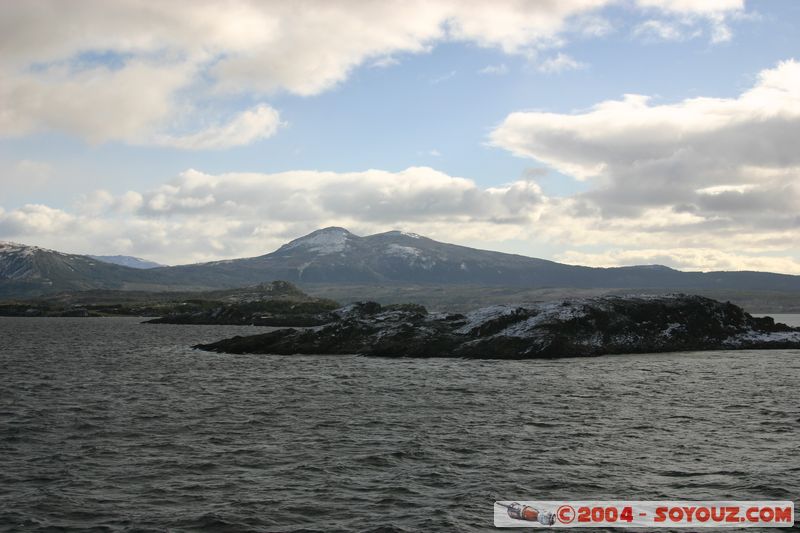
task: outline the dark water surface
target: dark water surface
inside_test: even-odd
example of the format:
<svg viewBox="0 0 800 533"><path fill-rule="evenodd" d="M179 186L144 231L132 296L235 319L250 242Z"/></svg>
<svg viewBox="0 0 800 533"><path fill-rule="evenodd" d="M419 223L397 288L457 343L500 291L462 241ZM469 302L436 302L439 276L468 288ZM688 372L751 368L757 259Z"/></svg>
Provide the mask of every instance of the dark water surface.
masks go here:
<svg viewBox="0 0 800 533"><path fill-rule="evenodd" d="M47 531L482 531L492 529L492 504L495 499L799 499L800 490L800 352L791 350L644 355L544 361L391 360L353 357L220 355L190 350L189 345L262 328L139 324L139 319L0 318L0 531Z"/></svg>

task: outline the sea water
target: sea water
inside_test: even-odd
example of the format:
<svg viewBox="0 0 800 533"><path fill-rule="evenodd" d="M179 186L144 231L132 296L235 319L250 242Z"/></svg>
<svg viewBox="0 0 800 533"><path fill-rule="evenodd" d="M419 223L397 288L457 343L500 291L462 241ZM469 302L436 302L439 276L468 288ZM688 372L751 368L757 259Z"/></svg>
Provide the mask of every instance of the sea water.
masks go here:
<svg viewBox="0 0 800 533"><path fill-rule="evenodd" d="M134 318L0 318L0 531L490 531L494 500L570 499L797 499L800 494L800 350L695 352L521 361L387 359L350 356L279 356L214 354L191 349L192 344L265 331L258 327L151 325Z"/></svg>

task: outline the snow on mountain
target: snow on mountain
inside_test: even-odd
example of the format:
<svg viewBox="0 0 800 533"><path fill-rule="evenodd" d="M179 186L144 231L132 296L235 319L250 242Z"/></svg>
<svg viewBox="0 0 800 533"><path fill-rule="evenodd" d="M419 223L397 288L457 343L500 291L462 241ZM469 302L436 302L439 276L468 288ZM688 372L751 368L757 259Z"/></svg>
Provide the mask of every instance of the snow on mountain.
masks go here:
<svg viewBox="0 0 800 533"><path fill-rule="evenodd" d="M143 271L104 262L84 255L70 254L39 247L10 242L0 242L0 297L20 297L39 296L46 293L99 288L120 288L131 287L133 283L148 282L139 276Z"/></svg>
<svg viewBox="0 0 800 533"><path fill-rule="evenodd" d="M0 255L12 254L16 254L22 257L31 257L37 252L42 252L58 254L63 256L67 254L53 250L30 245L26 245L8 241L0 241Z"/></svg>
<svg viewBox="0 0 800 533"><path fill-rule="evenodd" d="M441 242L423 236L401 231L391 231L361 237L337 226L321 229L287 243L275 251L255 257L159 268L143 268L143 260L103 262L109 258L72 255L15 243L0 242L0 295L38 295L56 291L98 288L156 289L241 287L276 280L305 283L378 285L391 284L413 284L575 288L648 289L692 291L696 289L800 291L800 276L755 272L683 272L661 266L637 266L613 268L594 268L562 264L542 259L478 249Z"/></svg>
<svg viewBox="0 0 800 533"><path fill-rule="evenodd" d="M343 228L337 227L331 227L315 231L308 235L292 241L280 248L284 251L300 248L312 252L316 252L322 255L327 254L331 254L344 251L350 238L355 237L350 232Z"/></svg>
<svg viewBox="0 0 800 533"><path fill-rule="evenodd" d="M91 258L107 263L140 269L150 269L165 266L165 265L152 261L132 256L118 255L90 255Z"/></svg>

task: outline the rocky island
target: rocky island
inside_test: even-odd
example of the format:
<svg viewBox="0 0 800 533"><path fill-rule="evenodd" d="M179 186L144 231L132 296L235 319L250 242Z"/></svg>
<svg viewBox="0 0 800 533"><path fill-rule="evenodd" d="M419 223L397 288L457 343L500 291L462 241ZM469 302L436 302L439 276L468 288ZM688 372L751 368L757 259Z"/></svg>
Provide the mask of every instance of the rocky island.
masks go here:
<svg viewBox="0 0 800 533"><path fill-rule="evenodd" d="M518 359L548 358L630 353L759 348L800 348L800 329L777 323L770 317L755 318L736 305L699 296L668 295L650 296L605 297L511 306L498 305L475 310L466 314L428 313L423 306L412 305L383 307L375 302L354 303L332 312L333 321L325 325L307 329L282 329L259 335L232 338L195 347L203 350L228 353L293 354L354 354L391 357L436 357Z"/></svg>

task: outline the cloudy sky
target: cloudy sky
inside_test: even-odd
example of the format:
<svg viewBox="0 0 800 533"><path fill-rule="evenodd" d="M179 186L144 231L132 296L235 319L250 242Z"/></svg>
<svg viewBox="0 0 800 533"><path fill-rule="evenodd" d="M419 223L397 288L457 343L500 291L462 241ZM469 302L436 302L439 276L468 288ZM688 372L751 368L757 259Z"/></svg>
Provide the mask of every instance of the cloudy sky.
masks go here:
<svg viewBox="0 0 800 533"><path fill-rule="evenodd" d="M658 263L689 270L757 269L800 274L800 2L793 0L531 0L482 2L465 0L207 1L31 1L0 4L0 238L69 252L135 255L171 264L264 254L286 241L323 226L341 225L360 235L401 228L449 242L576 263L602 266Z"/></svg>

